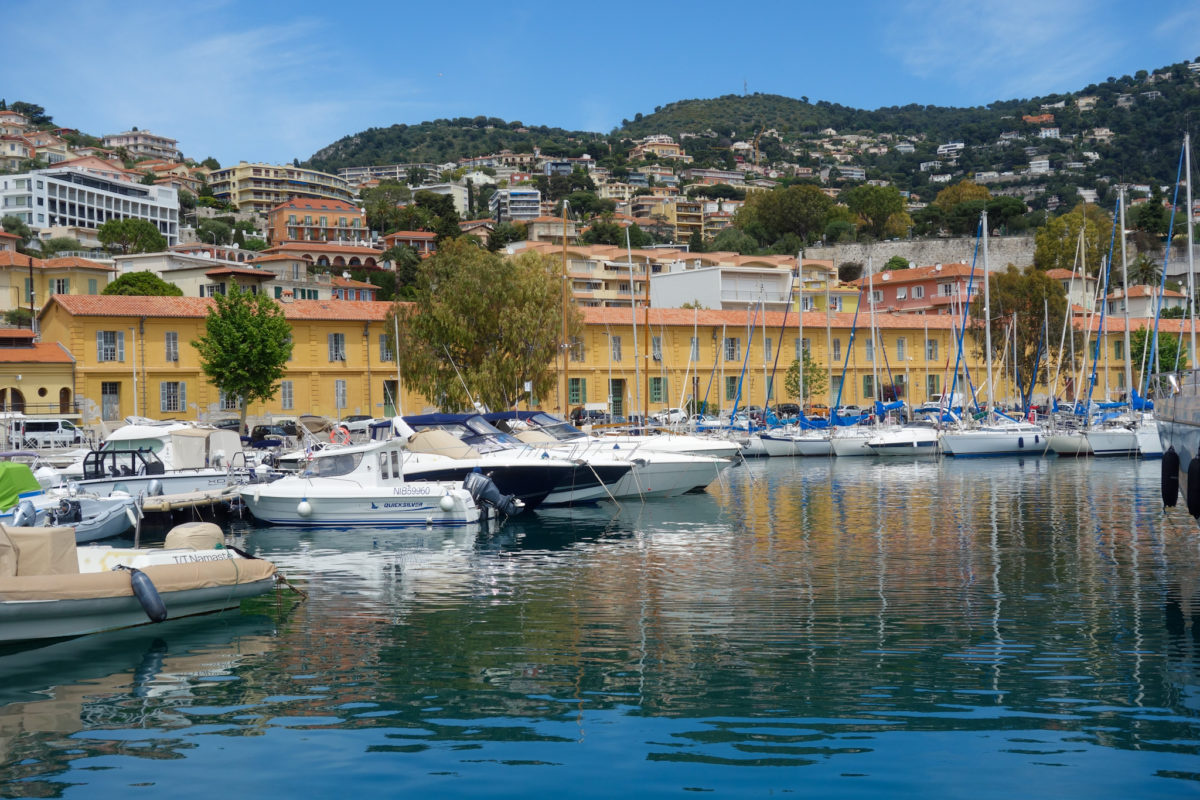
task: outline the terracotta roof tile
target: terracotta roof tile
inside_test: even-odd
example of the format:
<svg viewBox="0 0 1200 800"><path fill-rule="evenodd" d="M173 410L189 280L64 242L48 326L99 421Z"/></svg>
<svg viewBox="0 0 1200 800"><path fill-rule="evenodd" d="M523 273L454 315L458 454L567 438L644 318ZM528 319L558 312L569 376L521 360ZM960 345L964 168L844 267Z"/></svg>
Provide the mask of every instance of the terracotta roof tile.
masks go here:
<svg viewBox="0 0 1200 800"><path fill-rule="evenodd" d="M382 251L368 246L341 245L318 242L290 242L268 248L260 252L267 254L276 254L282 252L305 252L334 253L367 256L377 258L382 255Z"/></svg>
<svg viewBox="0 0 1200 800"><path fill-rule="evenodd" d="M146 317L169 318L204 318L214 303L213 298L101 295L54 295L46 305L41 314L54 305L60 306L73 316ZM280 304L286 319L368 321L383 321L392 307L392 303L379 301L352 303L341 301L303 300Z"/></svg>
<svg viewBox="0 0 1200 800"><path fill-rule="evenodd" d="M270 280L276 277L275 273L264 270L260 270L246 267L230 266L222 266L204 272L206 276L229 275L239 275L257 278L263 280Z"/></svg>
<svg viewBox="0 0 1200 800"><path fill-rule="evenodd" d="M68 351L58 342L38 342L29 347L12 347L0 348L0 363L73 363L74 359Z"/></svg>

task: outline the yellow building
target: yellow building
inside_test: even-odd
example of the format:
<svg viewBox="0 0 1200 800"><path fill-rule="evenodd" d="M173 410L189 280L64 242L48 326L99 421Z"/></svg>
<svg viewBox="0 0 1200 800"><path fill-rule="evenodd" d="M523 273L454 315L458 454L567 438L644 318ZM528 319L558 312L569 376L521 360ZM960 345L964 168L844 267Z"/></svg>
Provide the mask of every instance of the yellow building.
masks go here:
<svg viewBox="0 0 1200 800"><path fill-rule="evenodd" d="M320 198L353 202L354 195L346 181L338 176L300 167L241 162L235 166L213 171L209 176L209 183L214 197L231 203L239 210L265 213L294 198Z"/></svg>
<svg viewBox="0 0 1200 800"><path fill-rule="evenodd" d="M0 310L30 308L32 291L33 312L38 313L48 297L55 295L97 294L103 291L115 274L115 268L77 257L41 259L13 251L0 250Z"/></svg>
<svg viewBox="0 0 1200 800"><path fill-rule="evenodd" d="M808 400L828 405L843 404L869 405L877 387L900 387L902 397L915 406L950 390L957 356L956 316L876 313L875 348L863 315L853 336L854 314L810 311L800 319L797 313L645 308L631 308L583 308L583 332L566 350L569 358L552 394L529 402L560 412L587 403L609 404L615 414L703 403L709 411L793 401L783 393L784 374L804 346L823 373L824 389ZM163 418L207 418L236 410L235 398L223 398L203 374L192 342L202 334L210 297L52 296L40 317L43 343L57 342L75 358L72 396L77 396L84 425L134 414ZM388 302L298 301L281 304L293 331L294 353L276 399L249 408L252 417L314 413L336 418L353 414L392 415L398 377L387 334ZM1116 399L1125 390L1123 339L1118 321L1106 334L1094 399ZM974 345L966 345L963 357L981 401L986 395L984 367ZM401 408L406 414L433 410L428 400L404 388ZM1014 388L999 378L994 397L1007 404L1017 400ZM1061 399L1073 399L1075 391L1064 379L1057 391ZM45 392L50 401L66 386L65 377ZM1180 320L1163 320L1160 330L1179 330ZM1043 401L1049 390L1039 385L1034 396Z"/></svg>
<svg viewBox="0 0 1200 800"><path fill-rule="evenodd" d="M214 300L207 297L54 296L40 316L43 342L58 341L76 358L76 382L83 424L120 420L131 414L157 418L205 418L238 410L236 398L226 398L204 377L193 342L203 334L206 315ZM385 416L395 412L396 365L386 338L385 319L392 304L379 302L297 301L281 305L293 329L293 356L277 397L269 403L251 405L250 416L320 414L336 418L354 414ZM410 413L426 409L425 399L407 393L401 409Z"/></svg>
<svg viewBox="0 0 1200 800"><path fill-rule="evenodd" d="M66 349L56 342L36 342L31 329L0 329L0 413L15 412L30 415L52 415L61 417L76 418L74 402L75 398L74 359ZM0 449L7 449L6 444L0 441Z"/></svg>

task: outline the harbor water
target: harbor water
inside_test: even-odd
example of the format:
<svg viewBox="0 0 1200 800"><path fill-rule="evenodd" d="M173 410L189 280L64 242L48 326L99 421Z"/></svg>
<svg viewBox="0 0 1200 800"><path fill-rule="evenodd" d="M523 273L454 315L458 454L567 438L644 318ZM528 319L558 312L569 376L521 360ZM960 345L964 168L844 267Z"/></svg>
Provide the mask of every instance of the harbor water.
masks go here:
<svg viewBox="0 0 1200 800"><path fill-rule="evenodd" d="M706 492L667 500L531 514L483 531L309 531L235 523L229 528L243 548L272 560L307 599L285 592L243 602L240 613L181 620L0 655L0 797L344 797L680 797L694 791L718 796L1056 798L1196 797L1200 788L1200 529L1181 507L1162 513L1157 462L1049 459L974 460L769 459L728 470Z"/></svg>

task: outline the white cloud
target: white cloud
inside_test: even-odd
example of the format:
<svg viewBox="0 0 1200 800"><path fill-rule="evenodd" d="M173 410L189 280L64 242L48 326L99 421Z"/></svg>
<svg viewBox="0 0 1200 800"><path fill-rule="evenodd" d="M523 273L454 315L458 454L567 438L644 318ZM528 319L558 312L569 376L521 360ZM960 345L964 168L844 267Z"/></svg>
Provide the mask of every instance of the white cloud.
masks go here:
<svg viewBox="0 0 1200 800"><path fill-rule="evenodd" d="M965 3L954 0L923 2L909 1L892 12L885 37L886 46L915 77L966 87L977 102L1031 96L1076 88L1102 67L1121 46L1120 40L1105 27L1104 9L1086 0L1051 2L1044 0L1012 0L1004 4Z"/></svg>

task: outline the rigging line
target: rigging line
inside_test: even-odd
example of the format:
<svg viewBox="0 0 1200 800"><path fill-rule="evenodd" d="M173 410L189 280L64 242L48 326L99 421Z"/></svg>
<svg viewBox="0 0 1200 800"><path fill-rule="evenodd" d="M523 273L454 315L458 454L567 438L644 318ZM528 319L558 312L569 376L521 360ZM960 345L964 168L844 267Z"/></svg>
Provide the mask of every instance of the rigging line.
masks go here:
<svg viewBox="0 0 1200 800"><path fill-rule="evenodd" d="M1158 358L1159 322L1161 315L1163 296L1165 290L1166 274L1169 261L1176 211L1178 204L1179 184L1183 166L1185 149L1181 148L1172 206L1172 211L1166 246L1164 250L1164 259L1157 301L1155 305L1155 324L1151 351L1155 360L1156 372L1161 370L1161 364ZM1148 396L1149 384L1149 372L1145 376L1146 382L1143 391ZM1177 363L1178 365L1179 348L1177 342Z"/></svg>

